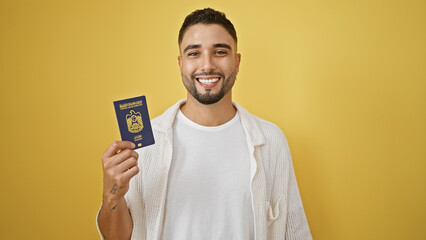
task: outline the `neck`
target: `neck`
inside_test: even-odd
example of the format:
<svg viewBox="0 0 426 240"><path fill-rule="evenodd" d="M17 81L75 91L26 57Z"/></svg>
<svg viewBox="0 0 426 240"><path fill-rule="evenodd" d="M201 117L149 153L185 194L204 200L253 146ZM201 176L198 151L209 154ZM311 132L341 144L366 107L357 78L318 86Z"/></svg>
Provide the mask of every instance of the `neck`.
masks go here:
<svg viewBox="0 0 426 240"><path fill-rule="evenodd" d="M199 103L191 94L187 93L187 99L186 103L181 106L181 110L184 115L191 120L196 123L205 126L218 126L223 124L231 120L236 114L236 110L232 103L232 96L231 91L226 95L218 102L214 104L207 105Z"/></svg>

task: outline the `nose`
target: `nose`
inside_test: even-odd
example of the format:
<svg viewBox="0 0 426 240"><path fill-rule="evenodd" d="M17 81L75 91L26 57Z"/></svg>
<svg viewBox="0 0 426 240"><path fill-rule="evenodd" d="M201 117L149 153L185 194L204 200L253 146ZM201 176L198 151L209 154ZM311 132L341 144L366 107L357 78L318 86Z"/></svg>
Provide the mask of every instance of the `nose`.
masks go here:
<svg viewBox="0 0 426 240"><path fill-rule="evenodd" d="M210 72L216 68L213 57L209 54L204 54L200 61L200 70L204 72Z"/></svg>

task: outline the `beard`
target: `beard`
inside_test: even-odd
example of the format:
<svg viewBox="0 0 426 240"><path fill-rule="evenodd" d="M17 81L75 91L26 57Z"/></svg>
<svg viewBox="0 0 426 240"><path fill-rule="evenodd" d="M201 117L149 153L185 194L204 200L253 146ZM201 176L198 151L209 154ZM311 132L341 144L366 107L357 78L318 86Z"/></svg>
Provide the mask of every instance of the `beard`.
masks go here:
<svg viewBox="0 0 426 240"><path fill-rule="evenodd" d="M207 73L192 74L190 78L182 74L182 79L185 86L187 90L196 100L202 104L207 105L214 104L220 101L232 88L235 82L236 77L236 73L232 72L227 79L224 74L216 72L211 72ZM203 94L198 91L196 87L196 77L204 75L216 75L220 76L222 81L222 85L219 91L215 94L211 93L211 89L205 89L206 93Z"/></svg>

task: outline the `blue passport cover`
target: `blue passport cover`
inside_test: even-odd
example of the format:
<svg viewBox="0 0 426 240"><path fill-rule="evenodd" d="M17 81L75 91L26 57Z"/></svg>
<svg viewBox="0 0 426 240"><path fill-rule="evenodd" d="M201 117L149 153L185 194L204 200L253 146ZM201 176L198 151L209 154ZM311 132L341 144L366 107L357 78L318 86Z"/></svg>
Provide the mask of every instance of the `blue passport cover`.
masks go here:
<svg viewBox="0 0 426 240"><path fill-rule="evenodd" d="M121 135L123 141L131 141L136 145L135 149L148 146L154 144L155 142L153 135L149 116L145 96L141 96L132 98L116 101L114 101L114 106Z"/></svg>

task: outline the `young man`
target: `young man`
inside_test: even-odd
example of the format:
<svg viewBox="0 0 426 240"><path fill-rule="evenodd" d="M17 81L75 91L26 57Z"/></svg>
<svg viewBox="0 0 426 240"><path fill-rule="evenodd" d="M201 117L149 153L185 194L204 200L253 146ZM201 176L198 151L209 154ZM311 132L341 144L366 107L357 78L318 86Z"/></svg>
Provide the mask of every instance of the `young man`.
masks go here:
<svg viewBox="0 0 426 240"><path fill-rule="evenodd" d="M104 186L103 203L98 215L98 226L102 236L108 239L302 239L311 239L310 233L297 186L288 145L282 132L278 127L249 113L243 108L232 101L232 88L238 73L241 55L237 51L237 39L234 27L223 13L208 8L195 11L186 17L179 34L180 55L178 59L182 80L188 92L186 100L180 101L151 122L156 144L133 151L134 145L129 142L117 141L111 144L102 157L104 173Z"/></svg>

